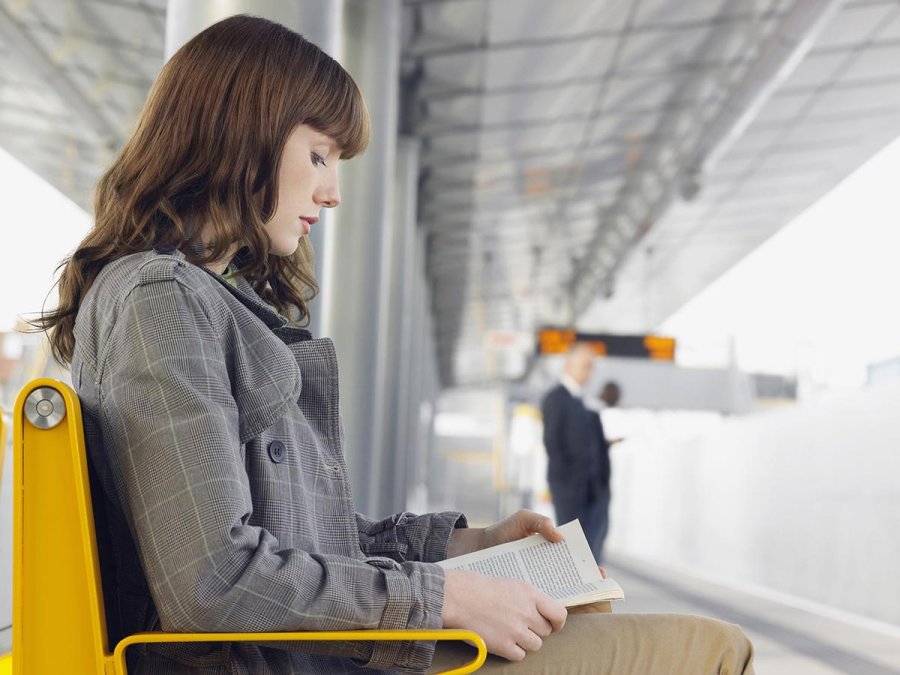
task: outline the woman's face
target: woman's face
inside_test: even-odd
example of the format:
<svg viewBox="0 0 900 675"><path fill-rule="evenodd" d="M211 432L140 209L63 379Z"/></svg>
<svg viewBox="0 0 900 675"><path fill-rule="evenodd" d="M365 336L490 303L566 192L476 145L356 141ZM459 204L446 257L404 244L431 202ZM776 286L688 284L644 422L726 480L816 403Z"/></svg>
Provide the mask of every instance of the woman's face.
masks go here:
<svg viewBox="0 0 900 675"><path fill-rule="evenodd" d="M320 209L335 207L340 203L337 169L340 151L333 139L302 123L293 130L285 145L278 174L278 205L271 219L264 226L270 240L270 252L275 255L286 256L293 254L298 247L300 238L309 234L311 228L319 218Z"/></svg>

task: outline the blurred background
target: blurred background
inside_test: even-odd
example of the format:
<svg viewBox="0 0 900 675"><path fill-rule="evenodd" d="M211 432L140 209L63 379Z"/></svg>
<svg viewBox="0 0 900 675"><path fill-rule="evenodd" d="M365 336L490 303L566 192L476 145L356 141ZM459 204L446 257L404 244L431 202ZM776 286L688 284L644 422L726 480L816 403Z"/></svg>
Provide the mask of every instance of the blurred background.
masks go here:
<svg viewBox="0 0 900 675"><path fill-rule="evenodd" d="M313 331L334 339L341 364L342 407L357 508L370 514L459 508L478 526L525 507L552 515L539 403L563 372L564 352L576 340L590 341L598 354L583 396L590 403L609 379L621 385L621 401L599 413L613 445L608 567L627 595L615 611L683 611L716 616L741 624L757 644L759 673L900 673L900 316L900 3L896 0L373 0L0 0L0 406L8 420L18 389L33 376L68 377L23 321L54 305L55 270L91 227L92 188L134 126L147 92L168 54L211 22L241 11L273 18L306 35L345 65L365 93L373 120L373 142L366 154L341 167L343 204L312 232L322 293L313 305ZM0 652L10 645L11 470L8 446L0 493Z"/></svg>

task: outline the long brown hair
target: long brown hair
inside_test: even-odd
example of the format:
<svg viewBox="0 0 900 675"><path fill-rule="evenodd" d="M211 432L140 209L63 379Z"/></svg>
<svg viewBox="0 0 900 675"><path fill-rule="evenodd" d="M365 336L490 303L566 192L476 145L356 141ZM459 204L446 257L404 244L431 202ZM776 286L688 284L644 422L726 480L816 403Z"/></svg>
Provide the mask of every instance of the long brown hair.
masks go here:
<svg viewBox="0 0 900 675"><path fill-rule="evenodd" d="M217 22L190 40L166 63L150 92L134 132L95 189L94 226L72 255L61 262L58 308L44 313L32 325L49 332L53 355L62 365L71 362L74 346L74 325L80 303L103 267L118 258L166 243L182 250L190 262L202 266L221 259L235 242L242 246L234 263L266 301L297 319L308 321L308 302L317 292L311 246L305 237L293 256L269 256L269 241L263 227L276 211L278 190L277 177L285 141L296 126L304 122L335 140L345 160L363 151L369 141L369 119L362 95L350 75L333 59L303 37L281 25L261 18L239 15ZM201 228L207 228L205 247L199 245Z"/></svg>

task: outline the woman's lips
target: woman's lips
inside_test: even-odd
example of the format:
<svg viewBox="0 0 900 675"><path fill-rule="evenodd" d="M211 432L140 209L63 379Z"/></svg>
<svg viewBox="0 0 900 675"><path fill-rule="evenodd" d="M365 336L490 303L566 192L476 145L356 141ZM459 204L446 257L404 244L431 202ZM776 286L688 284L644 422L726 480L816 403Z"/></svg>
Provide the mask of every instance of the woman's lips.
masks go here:
<svg viewBox="0 0 900 675"><path fill-rule="evenodd" d="M319 221L318 217L302 217L298 217L301 222L304 236L309 235L312 225Z"/></svg>

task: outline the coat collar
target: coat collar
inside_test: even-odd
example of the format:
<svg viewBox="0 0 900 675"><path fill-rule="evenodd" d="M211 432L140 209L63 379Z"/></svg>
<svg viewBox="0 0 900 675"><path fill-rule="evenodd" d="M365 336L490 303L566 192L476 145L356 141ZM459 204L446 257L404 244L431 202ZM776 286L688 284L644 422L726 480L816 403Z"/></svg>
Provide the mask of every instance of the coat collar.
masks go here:
<svg viewBox="0 0 900 675"><path fill-rule="evenodd" d="M310 331L290 324L289 320L264 301L256 292L248 280L241 276L231 277L235 282L234 286L220 275L204 267L205 271L212 276L246 307L260 319L287 344L313 339Z"/></svg>
<svg viewBox="0 0 900 675"><path fill-rule="evenodd" d="M574 398L580 398L583 394L583 387L576 382L573 378L566 373L563 373L560 378L560 381L563 386L570 394Z"/></svg>
<svg viewBox="0 0 900 675"><path fill-rule="evenodd" d="M203 266L198 266L231 294L284 340L289 343L304 340L313 339L310 331L290 324L288 319L279 313L261 298L247 279L241 276L232 277L235 282L234 286L221 275ZM186 258L181 250L176 250L169 254L187 262Z"/></svg>

